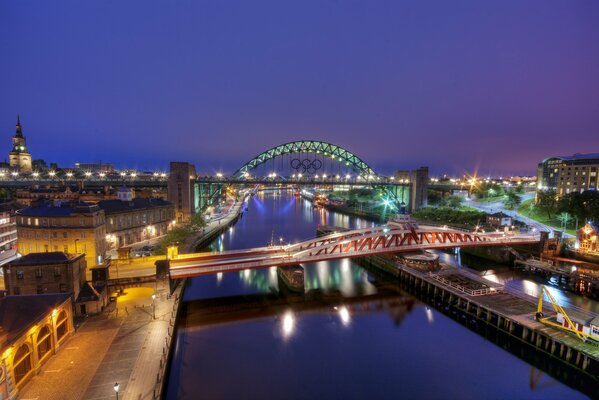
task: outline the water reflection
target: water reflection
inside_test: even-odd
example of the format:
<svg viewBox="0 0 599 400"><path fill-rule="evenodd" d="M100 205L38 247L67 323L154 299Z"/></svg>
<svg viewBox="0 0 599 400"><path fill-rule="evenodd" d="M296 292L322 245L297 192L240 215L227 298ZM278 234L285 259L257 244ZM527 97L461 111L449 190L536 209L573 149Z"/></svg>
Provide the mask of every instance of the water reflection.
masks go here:
<svg viewBox="0 0 599 400"><path fill-rule="evenodd" d="M553 384L530 387L530 365L432 308L420 305L411 297L399 292L395 283L375 278L351 260L305 264L305 289L303 293L281 294L276 268L244 271L191 279L185 294L184 314L178 325L175 350L168 385L167 399L195 399L201 392L202 398L217 399L246 398L356 398L489 398L489 392L496 398L582 398L581 394L548 377ZM270 239L274 230L276 237L283 235L288 242L314 237L317 224L332 224L352 228L372 226L372 222L313 208L311 204L290 194L271 193L255 195L250 201L248 212L240 219L232 232L228 230L211 245L212 250L225 250L264 246ZM490 374L481 364L493 369Z"/></svg>

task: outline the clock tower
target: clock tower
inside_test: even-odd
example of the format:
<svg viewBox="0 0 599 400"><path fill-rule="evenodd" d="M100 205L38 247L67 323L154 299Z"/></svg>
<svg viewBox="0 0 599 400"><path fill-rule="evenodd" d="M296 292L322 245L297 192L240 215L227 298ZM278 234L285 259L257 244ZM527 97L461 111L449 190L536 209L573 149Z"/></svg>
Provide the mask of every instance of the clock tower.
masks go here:
<svg viewBox="0 0 599 400"><path fill-rule="evenodd" d="M12 140L12 150L9 154L10 166L19 170L23 172L32 172L32 165L31 154L27 151L25 138L22 133L22 129L19 116L18 115L16 126L16 132Z"/></svg>

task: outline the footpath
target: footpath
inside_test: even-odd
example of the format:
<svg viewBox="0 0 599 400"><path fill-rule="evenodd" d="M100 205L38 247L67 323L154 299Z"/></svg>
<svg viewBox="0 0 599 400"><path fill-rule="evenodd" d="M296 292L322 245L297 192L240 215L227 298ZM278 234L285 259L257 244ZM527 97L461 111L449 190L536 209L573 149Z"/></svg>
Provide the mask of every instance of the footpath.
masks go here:
<svg viewBox="0 0 599 400"><path fill-rule="evenodd" d="M125 289L124 293L100 315L92 316L82 322L74 334L42 368L38 374L19 392L19 400L41 400L50 399L73 400L112 400L116 398L115 383L119 388L119 400L152 400L159 397L173 333L177 308L179 304L182 289L181 284L170 297L167 282L161 283L149 283L145 286ZM243 209L244 201L231 205L226 212L209 222L206 227L193 238L193 242L197 243L219 232L236 218Z"/></svg>

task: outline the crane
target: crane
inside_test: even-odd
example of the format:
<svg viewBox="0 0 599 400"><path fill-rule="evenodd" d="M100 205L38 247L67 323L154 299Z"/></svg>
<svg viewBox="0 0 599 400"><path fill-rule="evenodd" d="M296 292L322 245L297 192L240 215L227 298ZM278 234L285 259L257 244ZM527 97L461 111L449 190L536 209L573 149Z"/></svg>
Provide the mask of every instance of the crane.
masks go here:
<svg viewBox="0 0 599 400"><path fill-rule="evenodd" d="M585 341L589 335L581 332L576 329L574 324L569 317L565 311L557 302L546 287L542 285L539 297L537 311L535 316L538 321L547 325L559 328L560 329L575 333L577 337L583 341ZM549 317L544 317L543 312L543 296L546 295L550 302L553 308L556 313L561 313L566 321L568 326L564 326L556 322L551 321Z"/></svg>

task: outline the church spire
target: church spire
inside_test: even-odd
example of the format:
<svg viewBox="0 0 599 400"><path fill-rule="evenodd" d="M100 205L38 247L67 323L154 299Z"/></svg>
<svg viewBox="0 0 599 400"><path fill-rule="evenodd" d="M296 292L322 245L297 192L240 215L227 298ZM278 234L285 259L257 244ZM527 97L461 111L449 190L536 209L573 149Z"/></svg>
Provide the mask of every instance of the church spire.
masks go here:
<svg viewBox="0 0 599 400"><path fill-rule="evenodd" d="M23 137L21 124L20 123L20 117L18 114L17 119L16 128L16 132L15 137Z"/></svg>

